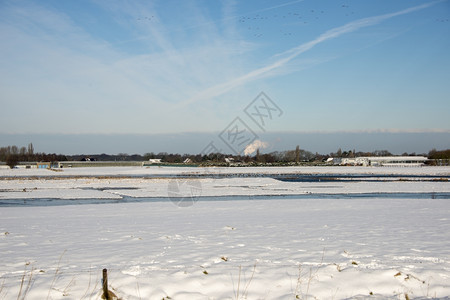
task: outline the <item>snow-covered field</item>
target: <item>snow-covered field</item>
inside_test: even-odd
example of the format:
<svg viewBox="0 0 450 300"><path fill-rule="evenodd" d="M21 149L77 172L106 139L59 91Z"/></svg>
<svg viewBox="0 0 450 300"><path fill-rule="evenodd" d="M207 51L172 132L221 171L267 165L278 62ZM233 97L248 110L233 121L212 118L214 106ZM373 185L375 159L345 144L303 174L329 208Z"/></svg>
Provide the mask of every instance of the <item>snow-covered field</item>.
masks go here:
<svg viewBox="0 0 450 300"><path fill-rule="evenodd" d="M404 175L408 174L443 175L449 175L450 171L450 167L365 167L355 166L357 167L348 166L344 167L340 166L308 167L212 167L207 168L189 167L164 167L153 166L149 167L102 167L80 168L69 168L59 169L63 172L52 172L46 169L10 169L8 168L0 169L0 176L48 176L50 177L60 175L83 176L96 176L119 175L127 176L134 175L157 175L178 174L182 173L189 174L219 173L224 174L238 173L245 174L257 173L262 174L282 174L293 173L316 174L341 174L345 173L350 174L400 174Z"/></svg>
<svg viewBox="0 0 450 300"><path fill-rule="evenodd" d="M142 168L138 167L82 168L63 169L56 171L33 169L6 169L0 170L0 199L29 199L44 198L67 199L93 198L100 199L120 199L124 196L137 197L164 197L173 196L171 188L175 184L180 184L179 195L210 196L220 196L239 195L244 196L269 195L330 194L396 192L424 193L429 192L450 192L449 185L439 181L423 180L407 177L432 175L437 177L450 175L450 167L394 168L354 167L308 167L224 168L195 168L161 167ZM391 175L396 177L388 178L368 178L362 181L349 180L345 182L339 181L305 182L284 182L268 177L234 177L233 175L251 176L256 175L266 175L294 174L353 175ZM206 174L224 176L220 178L208 177L198 179L193 176ZM187 179L173 178L174 175L187 176ZM191 186L197 190L191 192Z"/></svg>
<svg viewBox="0 0 450 300"><path fill-rule="evenodd" d="M99 299L101 294L101 275L103 267L108 269L110 289L122 299L400 299L429 298L450 299L450 215L449 182L425 180L401 176L414 175L450 176L450 168L368 168L327 167L323 168L236 168L207 170L196 168L140 168L64 169L61 173L45 170L0 170L0 201L32 201L38 198L117 198L119 203L95 205L0 207L0 299L56 299ZM395 174L394 180L315 182L285 182L270 178L187 178L187 189L178 191L180 195L210 196L237 195L232 200L198 201L187 207L180 207L169 201L134 203L120 203L121 197L172 197L171 184L186 180L163 177L181 172L233 174L237 172L276 174ZM335 198L333 194L388 193L440 194L444 197L375 197ZM295 195L284 198L279 196L254 199L251 195ZM329 194L329 197L314 197L314 193ZM190 181L196 183L194 192L189 187ZM160 174L161 178L145 177ZM313 194L306 198L302 194Z"/></svg>

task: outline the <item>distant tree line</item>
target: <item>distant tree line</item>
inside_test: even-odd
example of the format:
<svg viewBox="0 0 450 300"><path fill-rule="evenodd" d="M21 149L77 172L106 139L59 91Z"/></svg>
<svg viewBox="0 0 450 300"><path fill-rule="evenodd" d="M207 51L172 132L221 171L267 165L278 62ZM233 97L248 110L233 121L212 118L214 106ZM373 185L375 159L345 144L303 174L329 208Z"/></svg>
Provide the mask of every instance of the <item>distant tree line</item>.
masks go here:
<svg viewBox="0 0 450 300"><path fill-rule="evenodd" d="M18 147L14 145L5 147L0 147L0 161L4 162L12 168L20 162L36 162L47 161L51 162L62 161L67 161L67 157L64 155L54 153L50 154L34 152L34 147L31 142L27 147Z"/></svg>
<svg viewBox="0 0 450 300"><path fill-rule="evenodd" d="M116 155L103 154L95 155L77 155L67 156L67 160L80 161L86 160L93 161L147 161L151 159L159 159L165 163L183 163L185 162L199 164L211 162L217 163L221 162L225 163L226 159L236 162L249 163L273 163L280 162L285 163L298 160L299 161L311 161L315 159L316 155L308 151L299 149L291 151L285 151L260 154L259 148L254 156L238 155L218 153L213 153L206 155L198 154L194 155L190 154L176 154L164 152L155 153L151 152L143 155L137 154L130 155L125 153L120 153Z"/></svg>
<svg viewBox="0 0 450 300"><path fill-rule="evenodd" d="M259 149L254 154L250 156L219 153L212 153L207 155L195 154L197 155L187 154L176 154L164 152L155 153L151 152L143 155L137 154L130 155L125 153L120 153L116 155L103 154L95 155L77 155L67 156L68 160L80 161L81 160L102 161L147 161L150 159L159 159L164 163L173 164L186 162L189 163L204 165L212 164L217 165L226 165L230 162L256 165L261 164L293 165L298 164L305 164L313 162L324 162L330 157L349 158L365 156L393 156L393 154L387 150L376 150L372 152L366 152L351 150L343 150L339 148L336 152L332 152L327 154L312 153L297 146L295 150L280 151L276 151L268 153L261 153ZM433 149L428 156L438 154L442 157L446 150L442 151L437 151ZM411 156L420 155L427 156L427 154L403 153L402 156Z"/></svg>
<svg viewBox="0 0 450 300"><path fill-rule="evenodd" d="M340 148L335 152L331 152L328 157L349 158L357 157L376 156L392 156L393 154L387 150L377 150L370 152L366 152L360 151L356 152L356 150L350 150L344 151ZM410 155L406 153L405 153L401 155L408 156ZM416 155L415 152L414 154L410 154L411 156Z"/></svg>
<svg viewBox="0 0 450 300"><path fill-rule="evenodd" d="M344 151L340 148L335 152L327 154L312 153L297 146L295 150L278 151L267 153L261 153L259 148L253 156L243 155L237 155L218 153L213 153L206 155L198 154L194 155L190 154L175 154L164 152L156 153L150 152L143 155L135 154L120 153L113 155L108 154L86 155L74 155L50 154L35 152L32 142L26 147L9 146L0 148L0 161L6 162L10 167L14 167L19 162L37 162L46 161L50 162L63 161L81 161L85 160L94 161L147 161L150 159L159 159L164 163L170 164L183 163L205 165L227 165L230 163L250 165L297 165L306 164L314 162L319 163L326 161L330 157L349 158L365 156L390 156L393 154L386 150L376 150L372 152L357 152L354 150L348 150ZM450 158L450 149L439 151L433 149L427 154L420 154L434 160L444 160L448 161ZM403 153L402 156L413 156L417 153Z"/></svg>
<svg viewBox="0 0 450 300"><path fill-rule="evenodd" d="M429 150L428 157L430 160L428 163L428 164L433 165L450 165L450 149L449 149L438 151L435 149Z"/></svg>
<svg viewBox="0 0 450 300"><path fill-rule="evenodd" d="M450 149L439 151L435 150L437 149L433 149L429 152L428 157L430 159L450 159Z"/></svg>

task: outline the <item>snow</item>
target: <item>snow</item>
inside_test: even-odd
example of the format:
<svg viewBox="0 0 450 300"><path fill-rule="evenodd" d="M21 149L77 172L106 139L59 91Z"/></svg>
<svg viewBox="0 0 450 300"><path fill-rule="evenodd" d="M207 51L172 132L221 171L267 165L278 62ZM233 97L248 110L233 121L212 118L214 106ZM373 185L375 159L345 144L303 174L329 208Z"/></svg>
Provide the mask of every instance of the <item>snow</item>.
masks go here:
<svg viewBox="0 0 450 300"><path fill-rule="evenodd" d="M365 181L357 182L285 182L270 178L257 178L185 179L128 179L61 179L51 180L47 179L33 180L6 180L0 181L0 199L36 199L41 198L72 199L120 199L124 196L135 197L168 197L169 184L180 183L180 195L190 197L189 185L197 183L199 187L199 192L191 194L194 196L237 196L281 195L318 194L343 194L376 193L381 191L387 193L421 193L432 192L437 193L450 192L450 185L437 181L379 181L369 182Z"/></svg>
<svg viewBox="0 0 450 300"><path fill-rule="evenodd" d="M237 196L323 194L352 194L386 192L422 193L431 192L437 193L450 192L449 185L438 181L412 179L404 176L424 176L428 175L449 177L450 167L394 168L355 167L277 167L257 168L253 167L245 168L194 168L160 167L144 168L136 167L106 168L82 168L64 169L59 172L48 170L28 169L0 170L0 199L35 199L44 198L67 199L119 199L124 196L133 197L168 197L171 185L180 183L181 194L187 196ZM290 182L284 182L268 177L234 178L233 174L244 174L249 177L258 174L331 174L340 175L344 174L355 175L389 175L396 176L387 181L386 179L368 178L364 181L354 181ZM198 174L217 175L224 175L220 178L195 178ZM188 190L192 185L199 190L195 194ZM181 175L186 177L176 179L173 175Z"/></svg>
<svg viewBox="0 0 450 300"><path fill-rule="evenodd" d="M374 299L417 299L434 298L447 299L450 294L450 202L448 198L416 198L374 197L334 198L331 194L371 192L449 193L449 182L435 181L284 182L269 178L190 179L201 183L201 196L239 195L232 200L198 201L187 207L178 207L170 201L35 207L0 207L0 299L17 299L26 292L26 299L99 299L101 294L101 274L103 267L108 269L110 290L123 299L252 299ZM56 172L45 170L0 170L0 197L4 199L30 199L48 196L67 199L136 196L168 197L168 183L184 179L128 177L148 173L173 174L181 169L112 168L94 169L87 168ZM293 172L356 173L380 174L384 173L449 176L449 168L367 168L328 167L323 168L253 168L249 173ZM298 197L254 199L248 195L297 195L327 192L331 197ZM219 172L247 171L251 168L229 168ZM130 175L123 178L102 178L106 175ZM71 176L98 176L62 178L70 172ZM208 171L199 169L187 170L181 172Z"/></svg>
<svg viewBox="0 0 450 300"><path fill-rule="evenodd" d="M150 167L108 167L66 168L55 171L51 171L46 169L0 169L0 177L17 176L44 176L48 177L63 176L134 176L156 175L191 174L212 174L216 173L223 174L250 174L254 173L263 174L366 174L393 174L404 175L413 174L418 175L422 174L431 175L446 175L450 174L450 167L432 167L428 166L420 167L371 167L349 166L297 167L211 167L207 168L193 167L172 167L152 166Z"/></svg>

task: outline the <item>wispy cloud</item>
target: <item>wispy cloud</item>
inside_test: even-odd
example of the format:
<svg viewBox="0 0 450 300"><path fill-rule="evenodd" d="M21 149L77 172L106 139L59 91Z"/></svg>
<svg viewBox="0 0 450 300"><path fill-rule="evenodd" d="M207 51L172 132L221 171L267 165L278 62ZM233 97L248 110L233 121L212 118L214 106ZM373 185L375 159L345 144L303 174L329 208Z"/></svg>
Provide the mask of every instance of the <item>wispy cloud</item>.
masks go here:
<svg viewBox="0 0 450 300"><path fill-rule="evenodd" d="M64 4L53 5L45 2L25 1L8 1L0 5L0 37L5 43L0 49L0 90L3 116L0 120L0 131L7 132L120 133L161 133L185 131L212 131L221 129L231 113L236 114L236 105L249 89L243 85L265 78L296 71L338 57L333 54L319 60L300 55L318 45L364 27L375 25L385 20L424 9L439 2L432 2L389 14L358 20L325 32L308 42L275 55L261 45L265 42L289 49L279 40L257 40L246 35L248 27L237 22L240 16L285 8L307 1L287 1L275 6L257 8L257 10L243 11L251 5L243 5L238 1L215 2L205 6L196 1L181 2L177 8L162 3L135 1L120 2L91 1L94 10L73 11ZM262 56L271 62L257 69L254 62ZM230 101L221 101L219 110L216 101L205 101L225 94ZM49 118L43 118L36 112L44 109ZM77 16L77 12L88 15L89 22ZM150 21L143 21L143 16L152 17ZM269 25L280 25L269 19Z"/></svg>
<svg viewBox="0 0 450 300"><path fill-rule="evenodd" d="M154 9L150 3L144 5L140 2L126 2L118 6L113 2L99 1L100 9L107 20L98 21L99 27L113 22L117 25L115 29L124 31L125 43L117 42L117 37L107 41L102 35L97 35L77 22L68 12L35 3L11 4L0 11L0 37L9 45L0 49L2 96L11 100L3 109L10 111L22 110L20 116L10 114L0 120L2 131L9 130L7 124L19 123L14 130L19 131L70 132L74 133L97 132L175 132L180 123L189 124L193 130L204 129L203 122L210 122L214 116L205 115L203 119L195 118L185 111L168 112L172 104L195 95L198 91L236 76L241 55L249 51L249 47L241 40L232 40L236 31L230 30L229 36L224 36L216 23L212 21L213 26L203 26L193 33L185 34L182 23L205 23L213 20L208 11L204 12L194 3L183 3L191 11L188 17L174 23L163 11ZM41 119L33 112L40 107L46 107L52 119ZM143 16L153 16L151 22L138 21ZM233 15L233 5L228 5L226 15ZM60 110L71 111L70 115L63 114ZM173 32L173 28L180 28L181 32ZM120 124L119 119L126 120L126 124ZM85 117L82 123L79 118L80 114ZM222 26L229 27L231 22Z"/></svg>
<svg viewBox="0 0 450 300"><path fill-rule="evenodd" d="M245 74L206 89L197 94L181 104L182 107L199 101L208 100L221 95L237 87L252 81L271 75L273 71L281 68L300 55L308 51L317 45L327 41L358 30L362 28L375 25L392 18L407 14L424 9L443 1L444 0L439 0L412 7L392 13L365 18L350 22L344 25L329 30L310 41L302 44L287 51L276 55L276 56L283 57L272 63L260 68L251 71Z"/></svg>

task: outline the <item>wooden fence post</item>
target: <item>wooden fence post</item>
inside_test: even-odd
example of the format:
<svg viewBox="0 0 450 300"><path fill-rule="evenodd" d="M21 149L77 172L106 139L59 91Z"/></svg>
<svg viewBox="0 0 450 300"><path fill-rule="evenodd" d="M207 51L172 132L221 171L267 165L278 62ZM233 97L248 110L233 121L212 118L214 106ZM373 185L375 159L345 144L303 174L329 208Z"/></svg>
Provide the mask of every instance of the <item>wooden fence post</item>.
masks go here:
<svg viewBox="0 0 450 300"><path fill-rule="evenodd" d="M106 300L109 300L108 285L107 268L103 269L103 275L102 279L103 287L103 296L104 296Z"/></svg>

